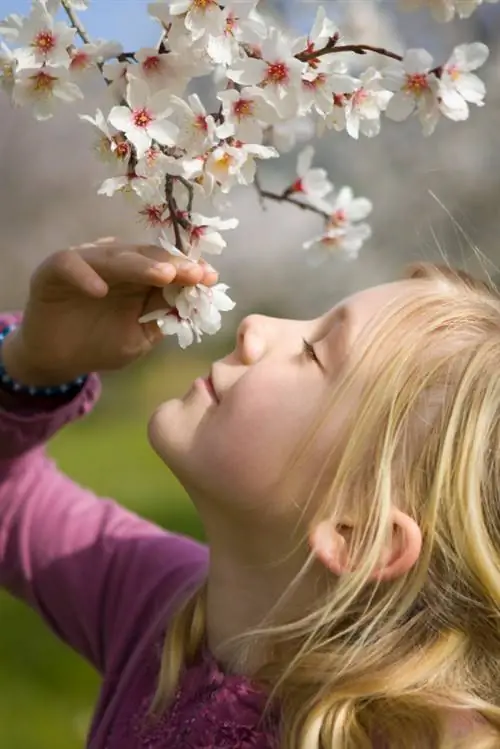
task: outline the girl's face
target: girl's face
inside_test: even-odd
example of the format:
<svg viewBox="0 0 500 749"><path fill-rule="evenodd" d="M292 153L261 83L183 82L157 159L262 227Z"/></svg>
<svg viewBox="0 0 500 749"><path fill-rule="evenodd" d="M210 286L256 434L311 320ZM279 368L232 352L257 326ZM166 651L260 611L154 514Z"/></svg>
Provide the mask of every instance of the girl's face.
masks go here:
<svg viewBox="0 0 500 749"><path fill-rule="evenodd" d="M289 528L296 523L308 493L350 407L346 402L320 433L308 458L294 473L294 497L276 487L291 453L324 407L343 368L349 365L349 353L361 331L384 307L400 296L407 299L419 285L415 281L407 280L382 285L354 294L317 319L309 320L291 320L252 315L244 319L238 330L234 351L213 365L212 376L219 402L214 401L206 387L195 384L181 397L167 401L151 416L149 435L152 446L185 486L204 519L210 516L246 523L249 533L256 524L266 528L278 522ZM304 338L313 344L319 364L304 349Z"/></svg>

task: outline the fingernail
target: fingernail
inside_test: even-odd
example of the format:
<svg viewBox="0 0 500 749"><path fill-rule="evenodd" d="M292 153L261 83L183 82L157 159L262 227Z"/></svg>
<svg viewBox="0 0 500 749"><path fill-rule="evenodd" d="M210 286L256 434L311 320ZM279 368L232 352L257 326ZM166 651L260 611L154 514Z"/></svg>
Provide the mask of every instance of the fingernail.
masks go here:
<svg viewBox="0 0 500 749"><path fill-rule="evenodd" d="M174 265L172 263L168 262L156 262L158 263L154 263L154 267L159 270L169 270L174 269Z"/></svg>

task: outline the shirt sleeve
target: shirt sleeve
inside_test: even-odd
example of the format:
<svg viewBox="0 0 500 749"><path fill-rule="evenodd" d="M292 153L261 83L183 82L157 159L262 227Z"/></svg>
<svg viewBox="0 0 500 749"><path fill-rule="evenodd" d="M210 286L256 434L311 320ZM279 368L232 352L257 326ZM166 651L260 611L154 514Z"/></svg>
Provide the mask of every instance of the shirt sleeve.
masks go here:
<svg viewBox="0 0 500 749"><path fill-rule="evenodd" d="M57 636L85 658L102 674L120 669L139 634L183 586L186 580L205 568L207 557L206 547L180 535L171 533L125 509L111 499L98 497L63 474L45 452L45 442L66 424L89 412L100 394L99 378L93 373L77 396L54 410L30 412L0 409L0 586L36 610ZM6 324L5 317L0 316L0 324Z"/></svg>

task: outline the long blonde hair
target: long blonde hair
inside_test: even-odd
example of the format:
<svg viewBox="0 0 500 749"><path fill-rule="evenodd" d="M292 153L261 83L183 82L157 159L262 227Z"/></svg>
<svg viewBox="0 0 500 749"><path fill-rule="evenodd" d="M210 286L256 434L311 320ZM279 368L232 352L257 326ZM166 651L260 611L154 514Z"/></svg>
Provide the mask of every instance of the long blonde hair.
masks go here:
<svg viewBox="0 0 500 749"><path fill-rule="evenodd" d="M322 474L328 477L329 491L317 500L314 521L356 514L351 546L354 569L338 578L315 610L287 624L263 626L244 635L266 644L267 662L252 676L269 692L269 700L280 704L282 749L369 749L380 740L386 749L440 749L464 746L485 749L500 748L500 297L492 287L451 269L422 265L411 271L420 291L382 313L350 355L349 364L322 416L297 448L297 456L314 447L314 437L355 383L363 383L339 451L333 448ZM205 591L203 587L173 616L166 636L159 679L151 713L163 711L174 693L184 666L195 658L205 635ZM412 570L396 580L377 584L370 578L383 550L393 505L415 518L423 534L422 553ZM475 715L463 737L450 730L445 716L456 718ZM304 571L314 562L312 553ZM304 506L313 501L313 491Z"/></svg>

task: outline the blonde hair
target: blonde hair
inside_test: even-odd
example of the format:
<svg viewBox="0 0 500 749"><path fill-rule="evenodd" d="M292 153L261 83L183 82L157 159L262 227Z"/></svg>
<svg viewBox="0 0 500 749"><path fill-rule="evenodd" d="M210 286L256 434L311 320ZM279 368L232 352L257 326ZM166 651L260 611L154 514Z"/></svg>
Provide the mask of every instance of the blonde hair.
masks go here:
<svg viewBox="0 0 500 749"><path fill-rule="evenodd" d="M322 416L297 449L297 456L314 447L314 438L354 385L358 391L340 449L334 446L322 470L330 488L314 506L314 521L356 516L350 547L355 568L333 581L331 590L312 612L281 626L271 624L245 634L246 638L259 637L266 647L266 663L252 676L269 692L269 702L280 705L282 749L368 749L380 739L385 749L465 747L492 749L500 747L500 300L494 288L448 268L424 265L412 269L416 292L388 307L361 336ZM173 617L166 636L159 679L151 713L163 711L174 693L184 666L194 659L203 642L205 625L205 589L201 588ZM422 553L411 570L396 580L377 584L372 577L390 527L390 511L395 505L416 520L423 534ZM447 716L453 720L473 715L464 736L451 732ZM315 562L312 553L301 575ZM314 499L314 487L303 511Z"/></svg>

